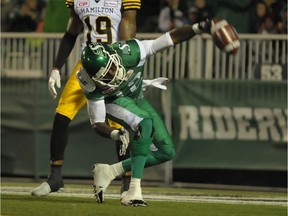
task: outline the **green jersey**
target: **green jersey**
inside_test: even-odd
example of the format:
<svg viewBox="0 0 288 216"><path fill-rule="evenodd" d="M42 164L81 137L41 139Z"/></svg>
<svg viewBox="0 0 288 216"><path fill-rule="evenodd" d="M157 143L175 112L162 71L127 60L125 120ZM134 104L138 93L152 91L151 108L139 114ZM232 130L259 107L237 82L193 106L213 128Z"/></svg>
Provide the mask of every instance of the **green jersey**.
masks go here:
<svg viewBox="0 0 288 216"><path fill-rule="evenodd" d="M120 41L112 44L113 49L115 50L122 60L122 64L125 68L126 72L125 80L117 87L96 88L93 92L85 94L88 100L100 100L105 99L106 103L112 101L119 97L129 97L133 99L137 98L142 96L143 69L145 61L145 57L141 52L139 43L141 43L136 39L132 39L127 41Z"/></svg>

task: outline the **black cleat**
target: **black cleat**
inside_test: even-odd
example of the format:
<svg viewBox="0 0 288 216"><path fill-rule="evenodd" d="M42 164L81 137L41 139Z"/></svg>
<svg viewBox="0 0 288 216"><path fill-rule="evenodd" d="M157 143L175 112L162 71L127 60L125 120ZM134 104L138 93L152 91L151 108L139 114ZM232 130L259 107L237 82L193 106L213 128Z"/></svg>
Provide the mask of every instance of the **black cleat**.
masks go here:
<svg viewBox="0 0 288 216"><path fill-rule="evenodd" d="M94 184L93 186L94 196L96 200L96 202L100 204L103 203L104 200L103 191L97 192L96 186Z"/></svg>
<svg viewBox="0 0 288 216"><path fill-rule="evenodd" d="M129 204L130 206L137 207L146 207L148 204L143 200L131 200Z"/></svg>

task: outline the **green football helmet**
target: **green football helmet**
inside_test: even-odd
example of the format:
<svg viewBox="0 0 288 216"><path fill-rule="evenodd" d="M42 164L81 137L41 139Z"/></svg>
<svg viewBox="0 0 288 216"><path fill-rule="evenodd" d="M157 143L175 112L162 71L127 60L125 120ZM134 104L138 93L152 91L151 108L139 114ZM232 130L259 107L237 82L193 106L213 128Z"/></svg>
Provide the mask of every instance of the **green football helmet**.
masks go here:
<svg viewBox="0 0 288 216"><path fill-rule="evenodd" d="M117 87L123 82L126 75L126 69L122 66L120 57L114 49L109 45L98 42L90 43L90 44L84 48L81 54L81 60L83 67L95 83L101 86ZM112 65L114 69L116 68L114 77L106 76L110 69Z"/></svg>

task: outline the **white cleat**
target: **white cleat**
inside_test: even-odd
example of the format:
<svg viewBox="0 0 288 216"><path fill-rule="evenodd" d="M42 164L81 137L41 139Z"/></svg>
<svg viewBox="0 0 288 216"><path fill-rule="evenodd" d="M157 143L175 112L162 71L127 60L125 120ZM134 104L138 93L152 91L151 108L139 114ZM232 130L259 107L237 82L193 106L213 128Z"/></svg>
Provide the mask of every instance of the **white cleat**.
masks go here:
<svg viewBox="0 0 288 216"><path fill-rule="evenodd" d="M121 200L127 195L128 191L123 191L120 196L120 200Z"/></svg>
<svg viewBox="0 0 288 216"><path fill-rule="evenodd" d="M139 191L139 188L137 191L133 190L134 191L128 190L126 194L122 194L124 195L121 201L121 204L127 206L131 206L136 207L140 206L141 207L146 207L147 205L147 203L143 200L142 196L141 187Z"/></svg>
<svg viewBox="0 0 288 216"><path fill-rule="evenodd" d="M51 191L51 189L48 183L46 182L43 183L39 186L34 189L31 193L32 196L44 196L48 195Z"/></svg>
<svg viewBox="0 0 288 216"><path fill-rule="evenodd" d="M115 177L111 174L109 168L111 167L107 164L96 164L93 166L94 188L94 192L96 200L99 203L103 203L104 199L104 193L111 182L114 178Z"/></svg>
<svg viewBox="0 0 288 216"><path fill-rule="evenodd" d="M48 183L46 182L43 183L34 189L31 193L32 196L47 196L50 192L51 194L51 189ZM59 188L59 190L57 191L54 192L63 192L64 188Z"/></svg>
<svg viewBox="0 0 288 216"><path fill-rule="evenodd" d="M46 196L50 193L52 192L50 186L47 182L43 182L43 183L34 189L31 193L32 196ZM54 191L60 193L64 191L64 190L63 186L62 188L60 188L56 191Z"/></svg>

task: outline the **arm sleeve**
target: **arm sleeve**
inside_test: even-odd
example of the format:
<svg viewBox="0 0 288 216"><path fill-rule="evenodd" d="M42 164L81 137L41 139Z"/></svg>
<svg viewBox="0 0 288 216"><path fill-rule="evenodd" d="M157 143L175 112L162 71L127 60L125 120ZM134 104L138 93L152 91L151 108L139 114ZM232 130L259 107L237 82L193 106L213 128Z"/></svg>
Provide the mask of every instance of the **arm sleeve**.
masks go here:
<svg viewBox="0 0 288 216"><path fill-rule="evenodd" d="M105 122L106 116L106 110L105 103L104 99L102 100L96 100L98 101L92 100L87 100L87 109L90 120L91 125L101 122Z"/></svg>
<svg viewBox="0 0 288 216"><path fill-rule="evenodd" d="M169 33L167 31L167 33L153 40L141 40L143 41L136 40L140 48L141 54L141 62L143 62L150 56L154 54L170 47L174 45L174 44Z"/></svg>
<svg viewBox="0 0 288 216"><path fill-rule="evenodd" d="M76 41L78 35L73 35L68 32L66 32L63 37L60 43L60 45L57 56L55 62L54 67L59 69L60 70L66 61L70 54L73 48Z"/></svg>

